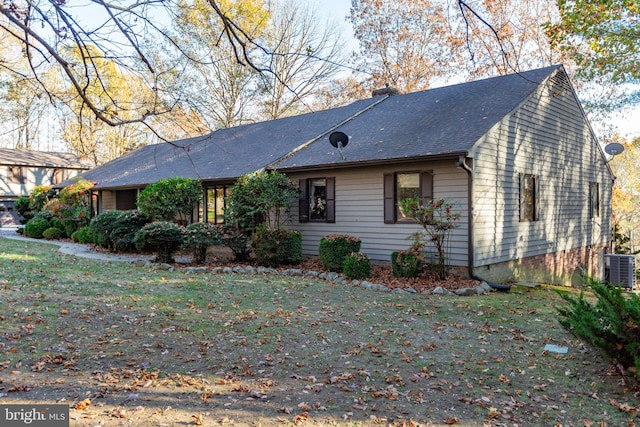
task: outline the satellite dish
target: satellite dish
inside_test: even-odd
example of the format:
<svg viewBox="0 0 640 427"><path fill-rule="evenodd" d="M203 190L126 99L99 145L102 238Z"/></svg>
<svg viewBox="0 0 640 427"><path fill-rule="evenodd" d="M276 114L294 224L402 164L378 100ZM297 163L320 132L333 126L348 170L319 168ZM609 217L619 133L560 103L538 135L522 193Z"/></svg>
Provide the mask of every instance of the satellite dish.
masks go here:
<svg viewBox="0 0 640 427"><path fill-rule="evenodd" d="M614 156L620 154L624 151L624 147L622 144L618 143L610 143L604 147L604 151L608 154L612 156Z"/></svg>
<svg viewBox="0 0 640 427"><path fill-rule="evenodd" d="M330 134L329 139L330 142L332 146L339 149L339 150L347 146L349 141L349 137L345 133L337 131Z"/></svg>

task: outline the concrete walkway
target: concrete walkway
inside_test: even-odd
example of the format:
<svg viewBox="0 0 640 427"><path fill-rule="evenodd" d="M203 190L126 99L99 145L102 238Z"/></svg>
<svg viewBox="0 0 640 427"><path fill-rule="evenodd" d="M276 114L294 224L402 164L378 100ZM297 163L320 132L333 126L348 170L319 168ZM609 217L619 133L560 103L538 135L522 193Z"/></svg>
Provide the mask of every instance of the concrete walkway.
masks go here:
<svg viewBox="0 0 640 427"><path fill-rule="evenodd" d="M106 261L133 262L142 261L150 261L155 257L152 255L130 254L116 254L105 252L95 250L91 245L80 244L71 242L52 240L27 238L21 235L16 232L17 227L9 227L5 226L0 228L0 238L28 241L56 245L60 247L59 251L64 254L85 258Z"/></svg>

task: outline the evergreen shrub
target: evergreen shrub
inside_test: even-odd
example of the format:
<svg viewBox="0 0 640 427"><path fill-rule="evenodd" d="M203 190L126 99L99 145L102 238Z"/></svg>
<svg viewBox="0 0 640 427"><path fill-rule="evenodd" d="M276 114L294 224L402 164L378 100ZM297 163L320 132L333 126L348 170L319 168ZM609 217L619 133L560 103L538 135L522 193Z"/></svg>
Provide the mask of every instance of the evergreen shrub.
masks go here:
<svg viewBox="0 0 640 427"><path fill-rule="evenodd" d="M159 221L148 224L141 228L136 234L134 238L134 242L137 249L143 252L153 252L157 253L156 262L165 263L171 263L175 262L173 255L180 247L182 243L183 233L183 229L175 223L163 221Z"/></svg>
<svg viewBox="0 0 640 427"><path fill-rule="evenodd" d="M136 246L133 241L137 232L145 225L150 222L149 217L137 210L122 211L110 210L102 213L92 220L90 224L90 230L93 242L112 251L121 251L128 252L135 251Z"/></svg>
<svg viewBox="0 0 640 427"><path fill-rule="evenodd" d="M640 379L640 297L632 292L624 292L621 287L604 284L592 278L586 278L585 281L597 298L595 304L591 303L585 297L583 290L577 298L562 290L556 291L568 304L556 308L560 316L559 321L561 325L580 339L598 349L625 368L634 373L636 379Z"/></svg>
<svg viewBox="0 0 640 427"><path fill-rule="evenodd" d="M50 240L54 240L59 239L64 236L63 235L63 231L58 228L54 227L50 227L45 230L42 234L45 239Z"/></svg>
<svg viewBox="0 0 640 427"><path fill-rule="evenodd" d="M371 276L371 262L366 254L359 252L355 252L346 256L343 263L343 274L349 279L364 279Z"/></svg>
<svg viewBox="0 0 640 427"><path fill-rule="evenodd" d="M77 242L83 244L94 243L94 238L90 226L86 226L79 229L72 233L71 238L74 242Z"/></svg>
<svg viewBox="0 0 640 427"><path fill-rule="evenodd" d="M289 230L282 228L269 228L266 226L259 226L253 236L251 245L255 256L258 263L270 267L275 267L288 264L297 264L301 262L303 257L302 252L302 236L300 232L293 230Z"/></svg>
<svg viewBox="0 0 640 427"><path fill-rule="evenodd" d="M51 216L47 214L42 213L38 213L25 224L24 231L24 235L27 237L39 239L43 238L43 234L45 230L51 227Z"/></svg>
<svg viewBox="0 0 640 427"><path fill-rule="evenodd" d="M344 260L346 256L354 252L360 252L361 240L356 237L348 235L328 235L321 238L319 245L319 257L323 265L327 270L335 272L342 272Z"/></svg>

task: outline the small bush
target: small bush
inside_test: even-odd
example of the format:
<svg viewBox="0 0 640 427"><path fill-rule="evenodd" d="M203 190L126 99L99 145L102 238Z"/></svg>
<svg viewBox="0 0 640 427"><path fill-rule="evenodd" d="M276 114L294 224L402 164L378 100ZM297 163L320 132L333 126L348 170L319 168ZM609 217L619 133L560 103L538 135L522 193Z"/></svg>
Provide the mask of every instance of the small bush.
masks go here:
<svg viewBox="0 0 640 427"><path fill-rule="evenodd" d="M48 228L42 233L44 238L48 240L54 240L59 239L63 236L63 232L58 228L54 227L49 227L51 228Z"/></svg>
<svg viewBox="0 0 640 427"><path fill-rule="evenodd" d="M621 287L607 285L588 277L586 283L598 298L595 305L586 300L582 291L578 298L573 297L566 291L556 291L569 305L556 308L561 317L559 321L561 325L580 339L594 346L610 357L616 360L621 366L634 372L636 379L640 379L640 297L632 293L624 293Z"/></svg>
<svg viewBox="0 0 640 427"><path fill-rule="evenodd" d="M206 262L206 255L208 247L213 245L217 245L221 243L221 236L219 227L214 224L208 223L192 223L186 227L183 239L182 247L186 250L191 250L193 254L193 261L199 264Z"/></svg>
<svg viewBox="0 0 640 427"><path fill-rule="evenodd" d="M346 235L329 235L322 238L319 245L319 257L324 267L330 271L337 272L342 272L345 257L351 253L360 251L361 240L357 237Z"/></svg>
<svg viewBox="0 0 640 427"><path fill-rule="evenodd" d="M262 226L255 231L252 240L252 247L257 261L261 264L270 267L275 267L285 264L297 264L302 261L302 235L297 231L280 228L272 229Z"/></svg>
<svg viewBox="0 0 640 427"><path fill-rule="evenodd" d="M79 229L72 233L71 238L74 242L85 244L90 243L94 243L94 239L90 227L86 226Z"/></svg>
<svg viewBox="0 0 640 427"><path fill-rule="evenodd" d="M419 255L410 251L399 251L391 253L391 259L392 273L394 277L413 278L418 277L422 270L423 266L423 261Z"/></svg>
<svg viewBox="0 0 640 427"><path fill-rule="evenodd" d="M173 255L177 249L181 246L182 242L183 234L182 228L174 223L161 221L148 224L141 228L136 234L134 238L134 242L139 251L146 252L153 252L157 253L156 262L171 263L175 262Z"/></svg>
<svg viewBox="0 0 640 427"><path fill-rule="evenodd" d="M367 255L363 253L358 252L356 253L352 253L345 257L343 264L343 272L345 276L349 279L363 279L367 278L371 276L371 263Z"/></svg>
<svg viewBox="0 0 640 427"><path fill-rule="evenodd" d="M51 219L49 215L37 214L27 222L24 228L24 235L27 237L39 239L43 238L44 231L51 227Z"/></svg>

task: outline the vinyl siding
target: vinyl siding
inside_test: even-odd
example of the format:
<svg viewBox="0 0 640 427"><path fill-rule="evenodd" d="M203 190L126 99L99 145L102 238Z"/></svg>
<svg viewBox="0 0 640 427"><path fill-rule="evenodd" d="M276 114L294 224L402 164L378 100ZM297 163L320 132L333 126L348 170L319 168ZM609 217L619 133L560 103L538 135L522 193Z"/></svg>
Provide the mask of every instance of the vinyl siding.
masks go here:
<svg viewBox="0 0 640 427"><path fill-rule="evenodd" d="M473 194L474 266L482 266L532 256L571 249L610 241L610 216L612 177L597 142L569 83L561 79L556 81L553 77L515 111L503 119L475 145L470 155L473 159ZM534 174L539 183L539 221L519 222L519 174ZM601 208L600 217L589 218L589 182L598 182L600 186Z"/></svg>
<svg viewBox="0 0 640 427"><path fill-rule="evenodd" d="M12 183L9 174L10 165L0 165L0 196L5 196L13 198L29 195L34 188L39 185L53 185L55 170L62 170L62 179L65 180L75 177L82 171L77 169L52 168L44 167L21 166L24 179L24 183L20 184Z"/></svg>
<svg viewBox="0 0 640 427"><path fill-rule="evenodd" d="M365 253L373 260L390 261L390 254L395 251L408 249L411 243L409 237L412 233L421 229L418 225L409 223L384 224L383 179L385 173L405 171L433 170L434 199L444 197L451 199L462 216L458 228L452 231L448 249L449 265L466 267L468 263L467 210L468 205L467 186L468 181L466 172L456 167L456 162L452 160L447 162L405 164L398 166L365 167L300 174L288 174L294 181L305 178L335 177L336 223L320 223L316 222L300 223L297 217L297 205L293 206L294 215L288 227L302 232L303 240L303 253L317 256L319 242L322 237L331 234L347 234L358 237L362 240L361 251Z"/></svg>

